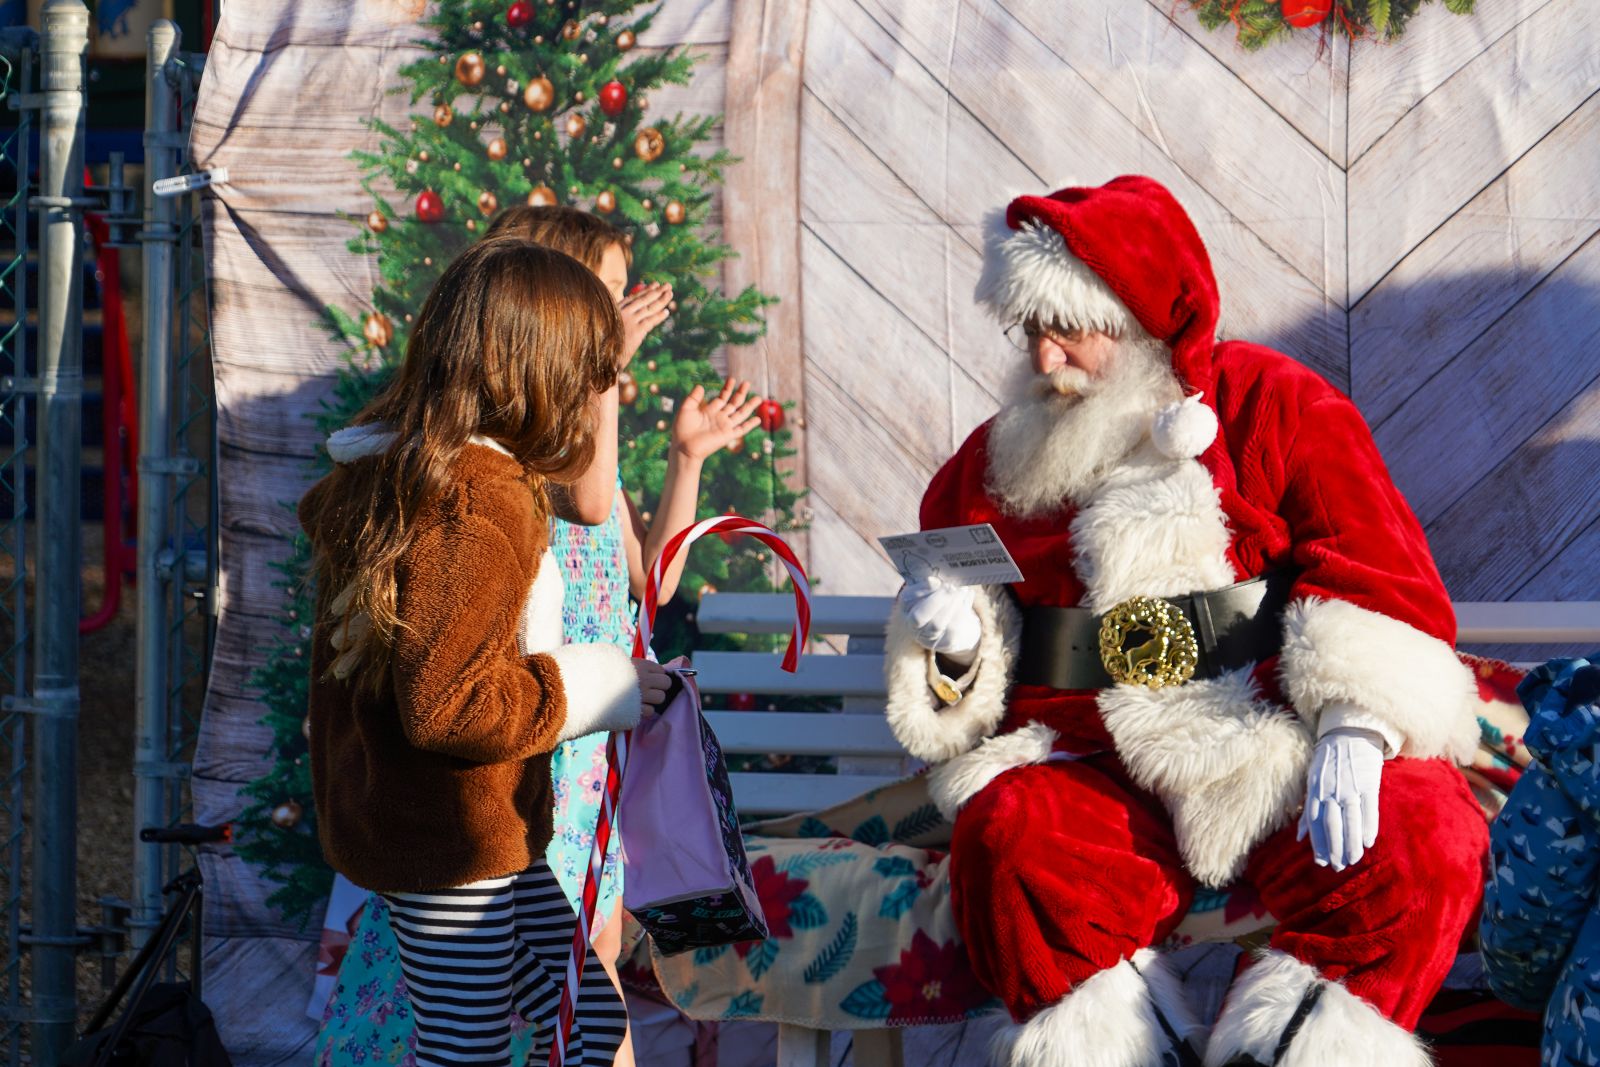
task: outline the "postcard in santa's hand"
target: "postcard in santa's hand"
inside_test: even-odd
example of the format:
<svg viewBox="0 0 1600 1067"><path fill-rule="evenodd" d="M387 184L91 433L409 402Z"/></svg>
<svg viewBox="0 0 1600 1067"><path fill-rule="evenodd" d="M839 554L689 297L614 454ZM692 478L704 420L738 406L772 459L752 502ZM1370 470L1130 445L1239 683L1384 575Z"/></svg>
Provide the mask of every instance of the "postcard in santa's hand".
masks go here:
<svg viewBox="0 0 1600 1067"><path fill-rule="evenodd" d="M960 586L1021 582L1022 574L992 526L988 523L930 530L878 538L890 561L906 581L915 581L931 576L939 578L944 584Z"/></svg>

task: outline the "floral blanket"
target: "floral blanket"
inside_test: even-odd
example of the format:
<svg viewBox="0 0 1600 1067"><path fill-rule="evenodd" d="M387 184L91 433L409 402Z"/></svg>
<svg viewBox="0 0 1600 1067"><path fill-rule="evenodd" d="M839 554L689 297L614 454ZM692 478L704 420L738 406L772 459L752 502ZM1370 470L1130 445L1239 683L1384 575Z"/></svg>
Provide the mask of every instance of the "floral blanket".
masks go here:
<svg viewBox="0 0 1600 1067"><path fill-rule="evenodd" d="M755 1019L837 1030L942 1024L964 1020L1000 1007L972 976L950 907L947 851L952 829L929 799L923 778L914 776L827 811L753 825L745 833L756 884L771 929L768 940L651 961L662 988L684 1013L697 1020ZM1528 717L1514 693L1521 671L1498 662L1465 657L1479 678L1482 740L1477 758L1465 772L1488 816L1497 813L1526 759L1519 742ZM1169 946L1260 936L1273 919L1243 884L1221 892L1201 892Z"/></svg>

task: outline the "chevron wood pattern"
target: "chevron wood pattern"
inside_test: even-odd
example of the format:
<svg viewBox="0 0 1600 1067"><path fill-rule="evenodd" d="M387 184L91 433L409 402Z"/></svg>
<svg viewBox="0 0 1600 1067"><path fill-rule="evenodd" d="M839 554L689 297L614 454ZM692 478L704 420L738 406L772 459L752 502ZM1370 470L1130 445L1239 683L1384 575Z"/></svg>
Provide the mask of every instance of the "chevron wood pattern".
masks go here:
<svg viewBox="0 0 1600 1067"><path fill-rule="evenodd" d="M995 330L972 305L985 214L1013 193L1140 170L1166 182L1188 207L1211 248L1224 296L1224 333L1281 347L1350 392L1367 416L1394 474L1426 526L1446 580L1457 599L1592 597L1600 495L1600 344L1600 195L1589 178L1600 142L1600 9L1577 0L1506 0L1465 18L1429 8L1395 46L1302 38L1249 55L1166 0L1110 4L1086 0L811 0L800 107L800 236L814 571L833 592L887 592L896 581L872 539L915 523L915 495L896 483L930 473L1011 388L1013 370Z"/></svg>

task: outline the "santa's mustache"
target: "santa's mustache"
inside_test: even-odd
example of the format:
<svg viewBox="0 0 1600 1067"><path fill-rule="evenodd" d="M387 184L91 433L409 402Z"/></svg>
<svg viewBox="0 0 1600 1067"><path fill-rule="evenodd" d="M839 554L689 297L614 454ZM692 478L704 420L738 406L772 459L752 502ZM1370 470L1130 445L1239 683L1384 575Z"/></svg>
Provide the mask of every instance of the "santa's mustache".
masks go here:
<svg viewBox="0 0 1600 1067"><path fill-rule="evenodd" d="M1071 365L1066 365L1034 376L1028 384L1027 395L1035 400L1052 401L1081 399L1098 391L1104 380L1101 376Z"/></svg>

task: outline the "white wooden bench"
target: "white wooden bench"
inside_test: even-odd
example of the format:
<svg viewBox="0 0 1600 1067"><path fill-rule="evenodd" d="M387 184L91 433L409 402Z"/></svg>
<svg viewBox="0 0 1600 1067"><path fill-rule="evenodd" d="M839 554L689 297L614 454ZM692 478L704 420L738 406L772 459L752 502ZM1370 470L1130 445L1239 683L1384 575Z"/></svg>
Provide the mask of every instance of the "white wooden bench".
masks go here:
<svg viewBox="0 0 1600 1067"><path fill-rule="evenodd" d="M708 719L728 754L838 756L837 774L737 773L730 776L741 815L778 816L830 807L900 778L920 766L897 743L884 718L883 640L892 597L819 596L812 600L812 635L847 638L844 655L805 655L796 674L782 672L777 654L705 651L693 654ZM1600 602L1460 602L1456 604L1461 646L1495 644L1600 646ZM702 633L787 634L793 624L793 601L790 594L716 593L702 598L696 619ZM779 1025L777 1067L827 1067L832 1034L791 1024ZM726 695L745 693L777 697L842 697L842 714L820 723L816 712L722 711ZM855 1030L855 1063L863 1067L903 1067L899 1030Z"/></svg>

